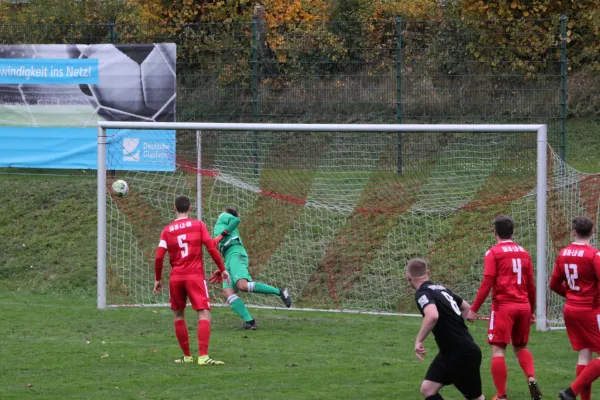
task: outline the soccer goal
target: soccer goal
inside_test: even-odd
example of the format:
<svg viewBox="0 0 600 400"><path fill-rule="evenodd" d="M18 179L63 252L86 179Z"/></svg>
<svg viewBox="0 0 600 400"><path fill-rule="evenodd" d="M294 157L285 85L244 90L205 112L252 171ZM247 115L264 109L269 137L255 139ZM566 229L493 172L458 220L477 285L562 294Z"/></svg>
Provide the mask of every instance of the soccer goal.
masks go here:
<svg viewBox="0 0 600 400"><path fill-rule="evenodd" d="M192 208L211 230L218 216L228 206L237 206L241 218L240 233L250 257L250 270L255 280L290 288L297 308L401 314L415 314L414 296L403 275L407 259L423 256L430 261L432 277L472 302L482 277L484 252L494 243L493 220L496 215L510 214L516 222L515 240L530 251L536 267L538 296L537 321L539 330L562 326L562 299L547 293L548 272L552 269L557 249L570 241L570 218L585 213L597 222L599 178L571 169L548 147L546 125L395 125L311 124L176 123L100 122L98 134L98 307L168 305L168 292L157 297L152 294L154 254L161 229L173 219L173 197L183 193L196 201ZM244 297L250 306L279 307L277 299L251 294ZM131 191L126 197L116 197L109 188L114 179L125 179ZM219 287L211 287L211 297L219 303ZM206 258L207 274L214 268L210 259Z"/></svg>

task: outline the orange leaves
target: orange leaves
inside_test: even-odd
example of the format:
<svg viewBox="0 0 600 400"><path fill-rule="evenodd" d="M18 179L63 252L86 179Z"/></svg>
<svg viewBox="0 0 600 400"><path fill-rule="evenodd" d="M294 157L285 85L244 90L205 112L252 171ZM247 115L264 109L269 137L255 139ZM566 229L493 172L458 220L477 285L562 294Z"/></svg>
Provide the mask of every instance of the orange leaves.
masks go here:
<svg viewBox="0 0 600 400"><path fill-rule="evenodd" d="M570 64L574 66L583 66L587 64L600 65L600 58L597 53L600 48L600 38L597 32L600 25L600 0L592 0L585 2L569 2L570 6L565 8L564 2L553 0L532 0L527 2L519 0L464 0L459 3L461 17L470 20L493 20L500 24L510 21L506 26L504 35L498 35L482 28L478 42L492 49L497 46L502 49L508 40L511 48L515 50L501 54L494 54L494 50L487 51L483 50L472 54L480 61L490 61L500 56L513 63L513 67L520 68L519 60L543 60L548 53L547 48L560 46L560 22L557 17L566 11L568 15L568 29L566 37L569 48L569 54ZM552 62L558 62L557 57Z"/></svg>
<svg viewBox="0 0 600 400"><path fill-rule="evenodd" d="M265 16L265 20L269 22L300 22L323 21L327 20L327 12L328 2L321 0L313 0L309 1L303 0L264 0L264 6L266 11Z"/></svg>

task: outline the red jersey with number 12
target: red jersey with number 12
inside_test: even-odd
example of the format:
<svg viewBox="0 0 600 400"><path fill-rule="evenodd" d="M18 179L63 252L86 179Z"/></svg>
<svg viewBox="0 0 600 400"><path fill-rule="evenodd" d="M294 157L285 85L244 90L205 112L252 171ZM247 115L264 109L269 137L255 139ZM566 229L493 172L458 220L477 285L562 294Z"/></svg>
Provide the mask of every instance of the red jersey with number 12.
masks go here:
<svg viewBox="0 0 600 400"><path fill-rule="evenodd" d="M166 248L169 254L170 262L172 268L170 278L172 281L193 279L200 279L205 280L205 272L203 266L203 257L202 244L206 245L207 247L214 246L212 239L204 223L201 221L188 218L182 218L174 221L165 227L161 233L159 247Z"/></svg>
<svg viewBox="0 0 600 400"><path fill-rule="evenodd" d="M504 240L495 245L487 251L484 260L484 275L494 276L495 277L492 289L492 310L530 310L531 307L528 295L528 286L533 284L533 267L530 255L524 248L515 243L511 240Z"/></svg>
<svg viewBox="0 0 600 400"><path fill-rule="evenodd" d="M600 276L600 254L599 250L591 246L584 244L573 243L562 249L559 254L556 261L552 279L560 278L561 282L566 282L566 303L573 306L580 307L598 307L599 286L598 276Z"/></svg>

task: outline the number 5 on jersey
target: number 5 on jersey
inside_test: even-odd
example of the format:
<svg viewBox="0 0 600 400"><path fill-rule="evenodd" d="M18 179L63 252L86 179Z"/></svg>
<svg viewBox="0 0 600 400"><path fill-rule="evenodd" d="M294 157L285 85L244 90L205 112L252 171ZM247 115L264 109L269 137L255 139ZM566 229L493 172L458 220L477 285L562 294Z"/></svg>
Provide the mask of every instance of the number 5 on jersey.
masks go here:
<svg viewBox="0 0 600 400"><path fill-rule="evenodd" d="M184 258L188 255L188 244L185 242L186 238L186 234L182 234L182 235L177 236L178 243L180 248L182 249L181 252L181 257Z"/></svg>

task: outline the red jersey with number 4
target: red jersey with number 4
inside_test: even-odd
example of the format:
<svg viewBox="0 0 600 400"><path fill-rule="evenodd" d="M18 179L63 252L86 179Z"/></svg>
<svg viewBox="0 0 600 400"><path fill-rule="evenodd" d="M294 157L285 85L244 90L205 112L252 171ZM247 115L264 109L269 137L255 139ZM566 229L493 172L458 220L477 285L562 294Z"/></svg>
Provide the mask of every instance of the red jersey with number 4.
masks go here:
<svg viewBox="0 0 600 400"><path fill-rule="evenodd" d="M533 266L529 253L522 247L510 240L506 240L498 243L487 251L484 260L484 275L495 277L492 289L492 310L500 311L501 310L531 310L528 287L533 286Z"/></svg>
<svg viewBox="0 0 600 400"><path fill-rule="evenodd" d="M562 249L557 257L551 281L556 282L566 282L566 304L577 307L594 308L600 306L599 299L600 256L599 250L586 244L573 243Z"/></svg>
<svg viewBox="0 0 600 400"><path fill-rule="evenodd" d="M172 268L170 278L172 280L200 279L205 280L205 274L203 266L203 256L202 245L209 247L214 247L211 237L204 223L201 221L188 218L182 218L174 221L165 227L161 233L159 247L166 248L169 254L170 262Z"/></svg>

